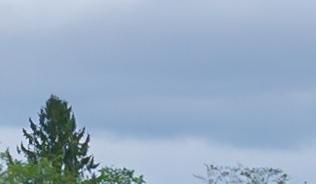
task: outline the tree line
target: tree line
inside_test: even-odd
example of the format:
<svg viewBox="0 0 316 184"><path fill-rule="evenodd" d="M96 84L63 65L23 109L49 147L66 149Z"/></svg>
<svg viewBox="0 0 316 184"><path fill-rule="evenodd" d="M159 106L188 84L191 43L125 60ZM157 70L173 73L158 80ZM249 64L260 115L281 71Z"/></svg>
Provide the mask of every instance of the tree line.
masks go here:
<svg viewBox="0 0 316 184"><path fill-rule="evenodd" d="M124 168L102 167L95 160L93 155L89 151L90 135L86 133L86 128L78 129L76 119L72 110L67 101L63 100L56 96L52 95L46 102L45 106L41 108L38 117L38 124L29 118L30 130L22 129L25 144L21 143L17 148L17 152L25 158L21 160L14 158L8 149L4 152L0 153L0 184L144 184L145 182L143 175L136 175L134 170ZM284 184L288 183L289 179L288 175L280 169L268 168L249 168L241 166L231 167L224 166L206 165L206 176L193 175L204 183L209 184Z"/></svg>

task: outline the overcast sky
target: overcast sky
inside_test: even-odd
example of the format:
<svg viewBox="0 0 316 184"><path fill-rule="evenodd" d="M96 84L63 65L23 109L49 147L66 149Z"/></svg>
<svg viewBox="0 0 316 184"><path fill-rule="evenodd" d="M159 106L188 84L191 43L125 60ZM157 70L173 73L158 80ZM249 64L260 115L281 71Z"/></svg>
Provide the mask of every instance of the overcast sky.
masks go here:
<svg viewBox="0 0 316 184"><path fill-rule="evenodd" d="M2 147L19 143L21 137L16 136L21 128L28 126L27 118L37 119L37 114L51 94L55 94L72 104L79 124L86 127L96 140L92 147L99 159L106 164L132 167L145 174L149 184L199 183L191 174L198 172L203 174L203 163L234 164L238 162L254 166L268 166L281 167L290 172L297 181L309 180L312 184L316 179L311 172L316 170L316 147L316 102L315 69L316 49L315 2L307 0L155 0L46 0L0 0L0 113Z"/></svg>

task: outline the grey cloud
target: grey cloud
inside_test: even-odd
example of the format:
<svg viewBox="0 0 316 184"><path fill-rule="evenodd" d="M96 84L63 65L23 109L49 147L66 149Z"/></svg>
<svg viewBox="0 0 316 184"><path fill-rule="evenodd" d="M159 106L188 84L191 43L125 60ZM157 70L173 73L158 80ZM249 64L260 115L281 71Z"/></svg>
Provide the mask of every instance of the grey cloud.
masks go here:
<svg viewBox="0 0 316 184"><path fill-rule="evenodd" d="M315 141L314 134L315 127L314 123L315 119L311 110L315 108L314 101L316 100L312 98L302 100L291 97L275 96L271 95L266 97L261 96L255 97L243 97L239 96L231 97L209 99L205 98L199 99L155 98L157 99L137 99L130 101L123 99L114 100L111 105L97 106L92 113L95 119L91 119L90 123L104 121L100 126L126 136L135 136L148 138L157 137L169 137L198 136L238 146L248 146L260 148L296 148L301 145L311 141ZM82 117L88 121L89 117ZM105 115L99 116L103 111Z"/></svg>
<svg viewBox="0 0 316 184"><path fill-rule="evenodd" d="M314 88L315 32L315 25L310 23L315 14L313 2L281 1L188 1L138 1L126 0L104 3L92 0L90 4L82 0L75 4L72 0L60 7L61 1L40 4L36 7L17 1L5 1L8 9L1 13L0 33L0 81L2 85L0 91L1 109L4 114L0 120L6 124L25 125L28 116L34 117L46 98L52 93L62 96L72 103L81 122L96 129L108 129L123 135L152 137L189 136L200 136L238 146L274 147L299 145L308 140L314 140L313 132L315 129L313 111L315 107Z"/></svg>

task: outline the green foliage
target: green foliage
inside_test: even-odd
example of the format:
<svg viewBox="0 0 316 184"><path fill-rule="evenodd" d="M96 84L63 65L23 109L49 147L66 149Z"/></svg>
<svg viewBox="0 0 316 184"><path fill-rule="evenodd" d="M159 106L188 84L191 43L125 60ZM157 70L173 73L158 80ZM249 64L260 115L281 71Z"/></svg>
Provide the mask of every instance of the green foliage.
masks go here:
<svg viewBox="0 0 316 184"><path fill-rule="evenodd" d="M121 169L117 169L108 167L102 168L99 172L97 177L94 173L91 178L82 178L84 177L77 178L71 175L63 175L59 173L49 160L45 159L39 160L37 164L27 162L23 162L16 160L10 160L11 155L7 152L2 154L2 159L7 163L5 171L0 170L0 184L144 184L145 182L142 176L135 176L134 171L125 168Z"/></svg>
<svg viewBox="0 0 316 184"><path fill-rule="evenodd" d="M86 170L90 171L99 165L94 163L94 158L88 154L88 150L90 138L88 134L84 139L85 128L76 131L76 121L73 113L71 107L68 106L67 102L61 100L55 96L51 96L49 100L46 103L46 107L41 110L39 116L39 125L37 125L30 119L31 134L24 129L23 128L23 133L28 143L27 146L21 144L19 151L22 151L30 163L37 163L44 158L52 162L53 167L56 168L59 173L64 174L78 176Z"/></svg>
<svg viewBox="0 0 316 184"><path fill-rule="evenodd" d="M133 170L125 169L127 168L120 169L109 167L105 167L100 170L99 171L98 176L95 176L95 174L92 178L82 181L82 183L80 184L144 184L145 182L142 175L138 176L135 176L135 174Z"/></svg>
<svg viewBox="0 0 316 184"><path fill-rule="evenodd" d="M100 176L96 179L98 179L99 183L106 184L140 184L145 183L143 176L135 176L135 175L133 170L129 170L125 168L121 169L118 169L107 167L100 169Z"/></svg>
<svg viewBox="0 0 316 184"><path fill-rule="evenodd" d="M39 117L39 124L37 125L30 119L30 124L31 132L27 132L24 128L23 133L27 141L27 145L21 144L18 148L18 152L23 154L26 158L26 161L20 161L13 158L8 150L0 155L0 184L144 184L143 176L134 176L134 170L109 168L109 167L102 168L99 172L94 172L99 164L95 164L93 156L88 155L90 136L85 136L85 128L78 130L76 128L76 121L71 109L66 101L61 100L55 96L51 96L47 102L45 107L40 110Z"/></svg>
<svg viewBox="0 0 316 184"><path fill-rule="evenodd" d="M46 159L42 159L44 160L39 160L37 164L20 162L21 161L14 161L14 162L7 165L7 169L2 173L2 177L1 184L54 184L71 183L75 183L77 182L73 176L69 175L62 175L52 166L51 162Z"/></svg>

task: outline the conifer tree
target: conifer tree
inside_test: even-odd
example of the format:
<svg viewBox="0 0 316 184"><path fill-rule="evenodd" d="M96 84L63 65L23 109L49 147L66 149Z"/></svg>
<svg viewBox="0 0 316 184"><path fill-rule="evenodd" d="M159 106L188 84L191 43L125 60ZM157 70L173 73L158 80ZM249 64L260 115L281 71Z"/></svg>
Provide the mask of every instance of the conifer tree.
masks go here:
<svg viewBox="0 0 316 184"><path fill-rule="evenodd" d="M76 120L71 108L66 101L61 100L56 96L52 95L46 103L46 106L40 110L39 117L39 124L34 123L32 119L29 119L31 131L30 133L23 128L23 133L27 141L27 145L21 144L17 151L24 154L29 162L35 164L39 162L43 159L49 160L57 171L59 173L63 175L71 175L75 178L80 178L87 171L91 171L99 165L94 163L94 158L92 155L88 155L90 136L85 134L85 128L77 130L76 125Z"/></svg>

